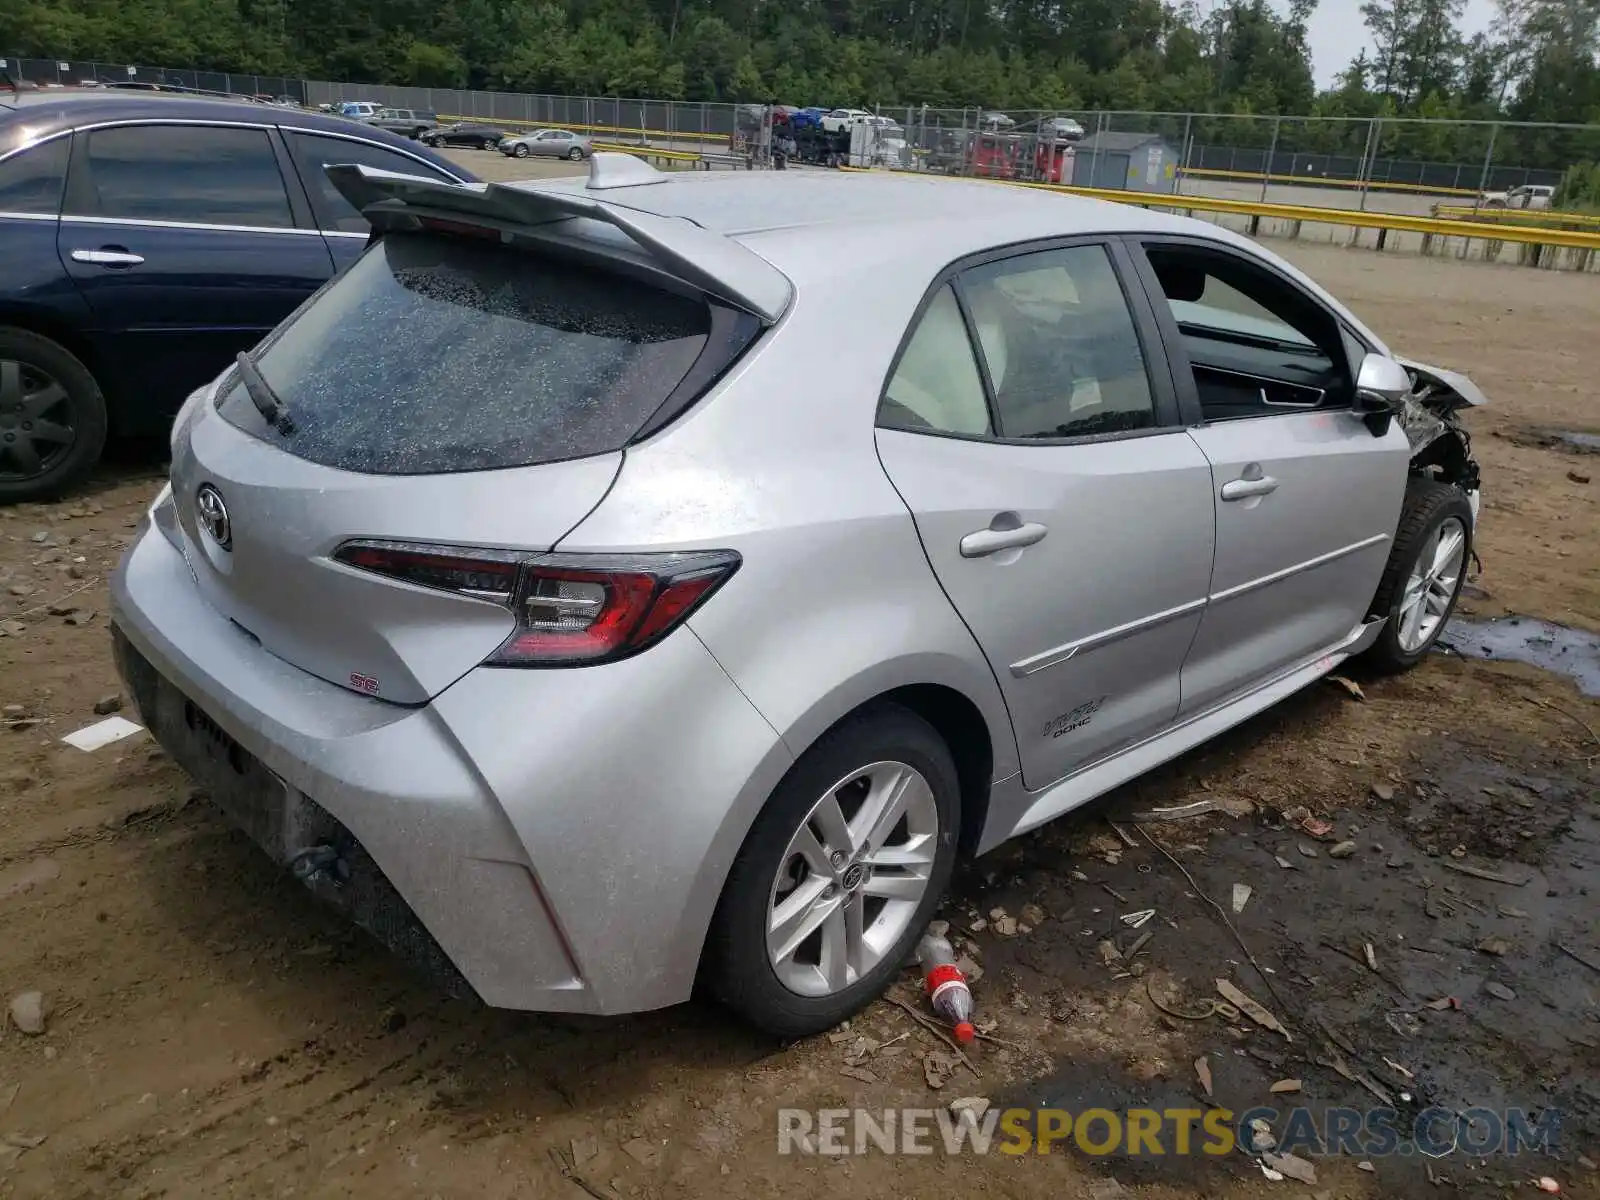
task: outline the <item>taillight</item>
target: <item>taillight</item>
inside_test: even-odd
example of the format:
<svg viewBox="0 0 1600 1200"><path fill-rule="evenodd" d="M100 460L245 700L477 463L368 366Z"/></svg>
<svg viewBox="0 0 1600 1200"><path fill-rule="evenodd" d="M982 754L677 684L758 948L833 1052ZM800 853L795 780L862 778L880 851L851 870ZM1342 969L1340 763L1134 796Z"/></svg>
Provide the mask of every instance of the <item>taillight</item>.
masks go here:
<svg viewBox="0 0 1600 1200"><path fill-rule="evenodd" d="M674 629L734 573L742 560L732 551L627 555L533 554L370 540L345 542L333 555L335 561L406 583L451 592L504 605L513 615L516 627L502 645L485 660L485 665L537 667L588 664L621 658L642 651Z"/></svg>

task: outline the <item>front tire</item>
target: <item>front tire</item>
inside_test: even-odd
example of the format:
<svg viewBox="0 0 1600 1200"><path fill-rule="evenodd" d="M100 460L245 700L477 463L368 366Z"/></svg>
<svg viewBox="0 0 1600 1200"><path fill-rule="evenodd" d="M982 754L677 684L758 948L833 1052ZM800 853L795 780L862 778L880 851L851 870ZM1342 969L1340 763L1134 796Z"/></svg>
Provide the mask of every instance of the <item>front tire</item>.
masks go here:
<svg viewBox="0 0 1600 1200"><path fill-rule="evenodd" d="M707 939L706 970L713 994L751 1023L778 1038L791 1039L827 1030L871 1002L889 985L919 939L947 887L954 864L960 819L959 778L948 746L925 720L904 707L886 704L861 712L826 734L795 762L759 814L730 872Z"/></svg>
<svg viewBox="0 0 1600 1200"><path fill-rule="evenodd" d="M523 143L519 143L514 148L514 154L515 158L524 159L530 156L530 148Z"/></svg>
<svg viewBox="0 0 1600 1200"><path fill-rule="evenodd" d="M84 364L59 344L25 330L0 327L0 503L43 500L60 495L85 479L98 461L107 435L107 411L101 390Z"/></svg>
<svg viewBox="0 0 1600 1200"><path fill-rule="evenodd" d="M1366 657L1379 670L1394 673L1411 669L1427 655L1448 623L1464 583L1472 549L1473 517L1470 500L1458 488L1428 479L1414 478L1408 486L1397 532L1370 614L1388 618L1382 631Z"/></svg>

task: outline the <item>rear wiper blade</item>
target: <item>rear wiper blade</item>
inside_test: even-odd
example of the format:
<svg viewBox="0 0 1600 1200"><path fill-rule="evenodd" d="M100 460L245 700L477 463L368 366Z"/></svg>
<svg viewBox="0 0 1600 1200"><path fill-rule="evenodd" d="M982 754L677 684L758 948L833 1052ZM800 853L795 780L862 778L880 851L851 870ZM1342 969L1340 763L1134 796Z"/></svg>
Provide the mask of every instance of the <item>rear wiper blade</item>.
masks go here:
<svg viewBox="0 0 1600 1200"><path fill-rule="evenodd" d="M241 351L235 356L242 383L255 406L269 425L286 435L294 432L294 425L287 407L261 374L247 352Z"/></svg>

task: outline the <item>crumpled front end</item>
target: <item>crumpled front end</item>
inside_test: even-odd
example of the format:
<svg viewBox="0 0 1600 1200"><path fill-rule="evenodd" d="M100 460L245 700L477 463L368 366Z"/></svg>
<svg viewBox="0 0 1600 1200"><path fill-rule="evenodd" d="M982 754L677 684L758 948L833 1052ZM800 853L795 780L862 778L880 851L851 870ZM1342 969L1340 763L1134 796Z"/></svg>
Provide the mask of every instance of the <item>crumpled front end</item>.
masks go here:
<svg viewBox="0 0 1600 1200"><path fill-rule="evenodd" d="M1403 401L1398 418L1412 449L1412 469L1433 479L1462 488L1472 502L1475 521L1477 515L1481 482L1478 464L1472 455L1470 434L1459 417L1464 410L1488 404L1484 393L1465 375L1410 360L1398 359L1413 377L1413 391Z"/></svg>

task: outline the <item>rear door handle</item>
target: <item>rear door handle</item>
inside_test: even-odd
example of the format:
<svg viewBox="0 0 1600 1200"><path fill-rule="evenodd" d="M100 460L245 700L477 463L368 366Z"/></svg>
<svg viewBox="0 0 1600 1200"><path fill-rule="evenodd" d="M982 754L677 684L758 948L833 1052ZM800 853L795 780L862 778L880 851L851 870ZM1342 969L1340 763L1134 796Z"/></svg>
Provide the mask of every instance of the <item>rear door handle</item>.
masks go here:
<svg viewBox="0 0 1600 1200"><path fill-rule="evenodd" d="M130 267L143 264L146 260L140 255L117 249L80 249L71 250L70 257L76 262L111 267Z"/></svg>
<svg viewBox="0 0 1600 1200"><path fill-rule="evenodd" d="M972 558L984 557L1007 549L1018 549L1034 545L1043 539L1049 531L1045 525L1037 523L1024 523L1013 529L1000 529L988 528L967 534L960 540L960 552L963 557Z"/></svg>
<svg viewBox="0 0 1600 1200"><path fill-rule="evenodd" d="M1277 489L1278 481L1269 475L1256 479L1238 479L1224 484L1220 494L1223 501L1237 501L1269 494Z"/></svg>

